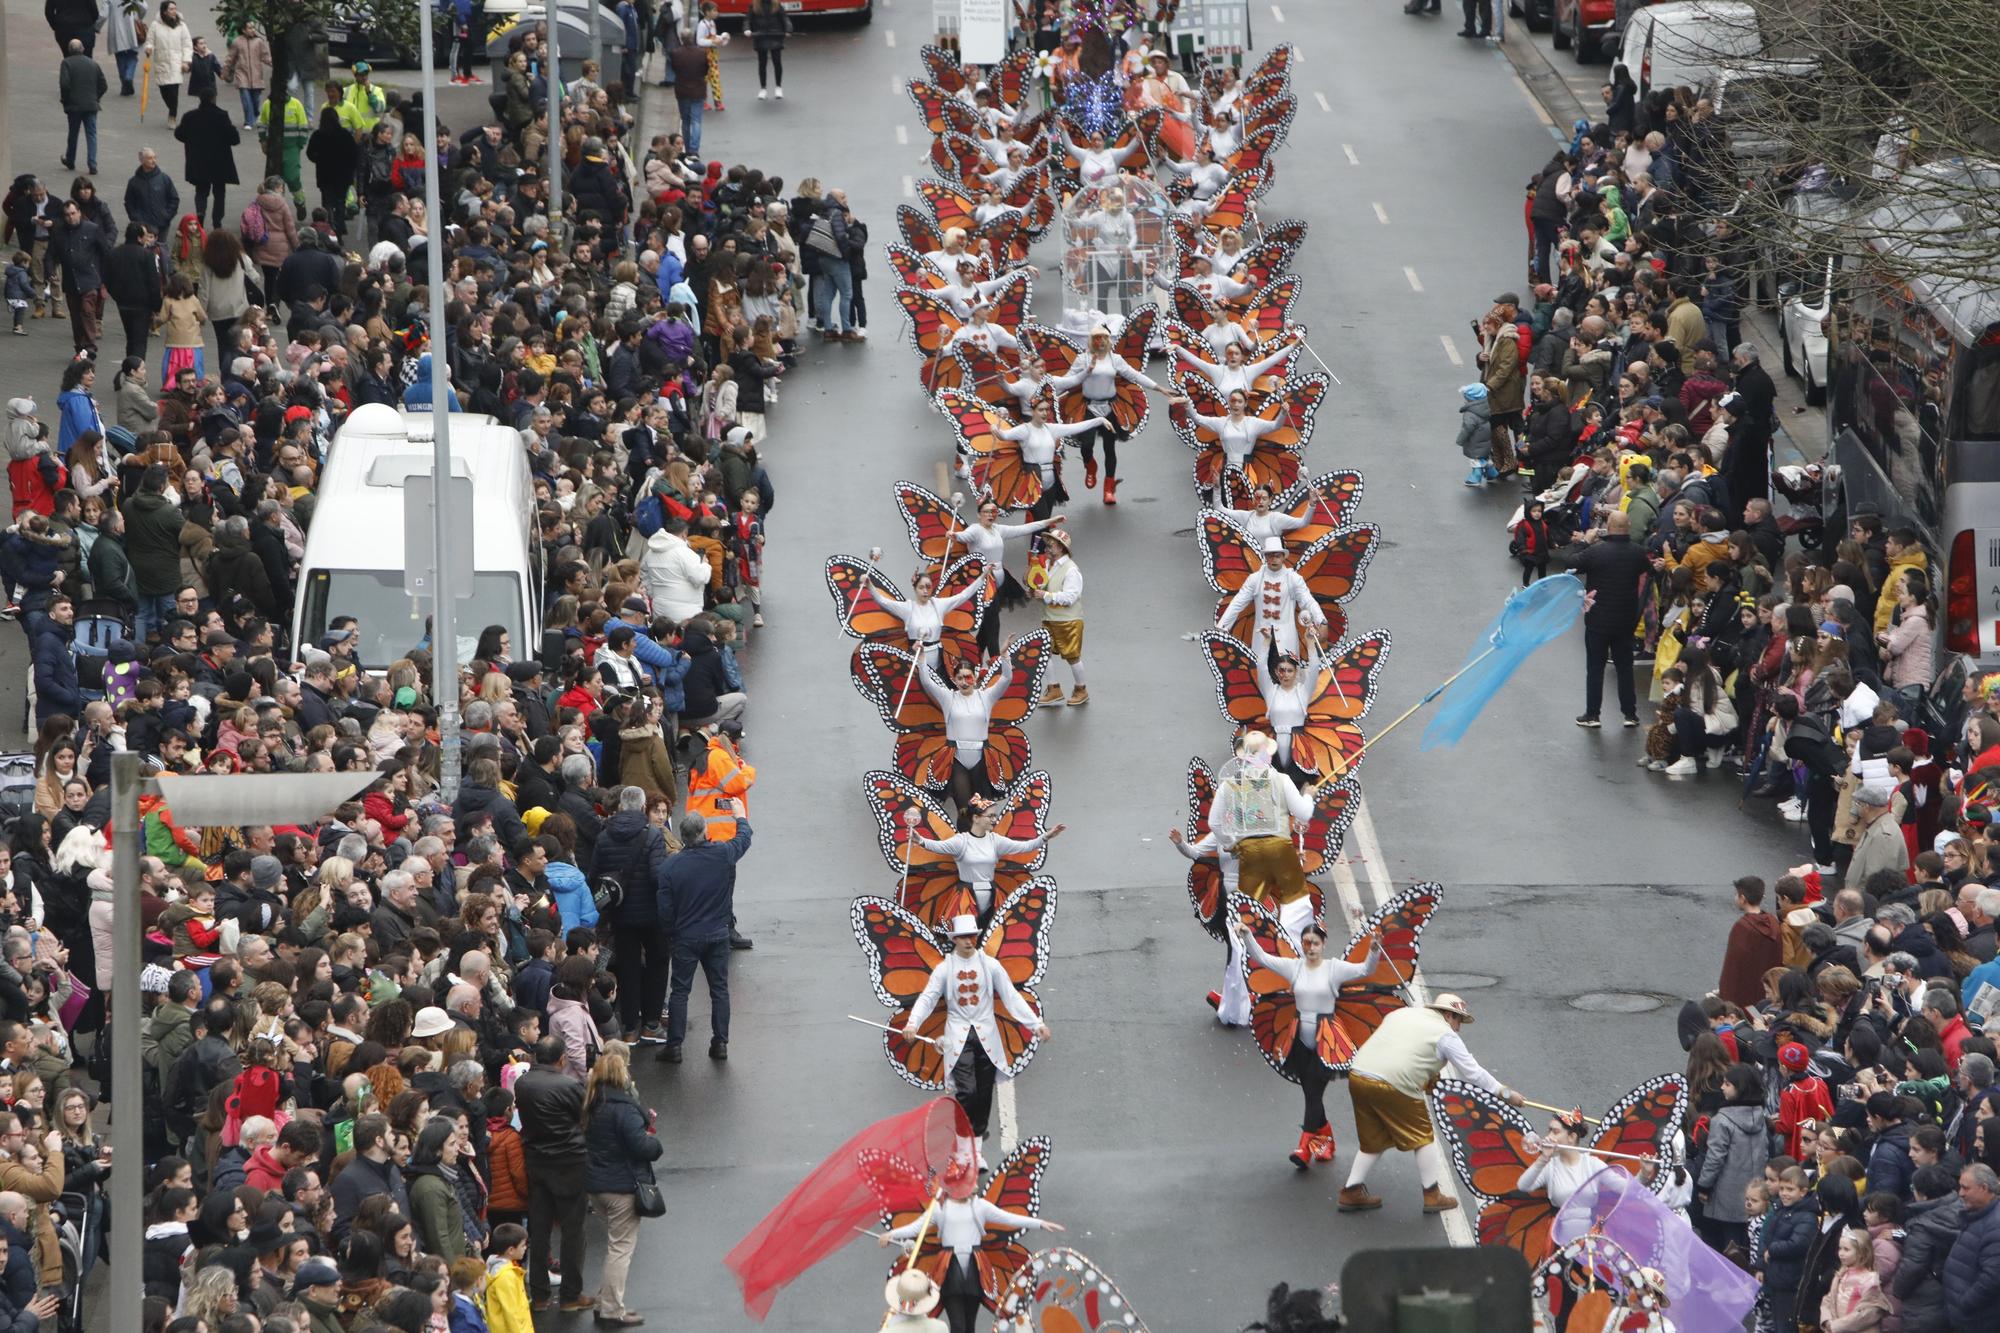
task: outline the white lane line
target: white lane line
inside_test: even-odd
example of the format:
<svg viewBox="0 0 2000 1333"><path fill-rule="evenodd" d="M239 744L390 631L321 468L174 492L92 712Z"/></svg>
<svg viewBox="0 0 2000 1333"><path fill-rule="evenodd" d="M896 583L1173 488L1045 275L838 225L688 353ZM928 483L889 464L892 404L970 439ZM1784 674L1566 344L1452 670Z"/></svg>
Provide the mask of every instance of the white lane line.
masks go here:
<svg viewBox="0 0 2000 1333"><path fill-rule="evenodd" d="M1449 361L1455 367L1463 366L1463 359L1452 337L1447 334L1440 334L1440 340Z"/></svg>
<svg viewBox="0 0 2000 1333"><path fill-rule="evenodd" d="M901 95L907 91L907 83L901 76L893 75L889 78L892 94Z"/></svg>
<svg viewBox="0 0 2000 1333"><path fill-rule="evenodd" d="M896 47L896 36L893 29L885 29L884 33L887 46L892 49Z"/></svg>
<svg viewBox="0 0 2000 1333"><path fill-rule="evenodd" d="M1372 207L1379 221L1383 225L1389 225L1389 218L1383 205L1379 202L1373 202Z"/></svg>
<svg viewBox="0 0 2000 1333"><path fill-rule="evenodd" d="M1517 75L1513 75L1512 80L1539 121L1545 126L1552 126L1553 122L1549 114L1522 79Z"/></svg>
<svg viewBox="0 0 2000 1333"><path fill-rule="evenodd" d="M1356 817L1349 831L1349 838L1363 866L1375 905L1379 907L1393 897L1395 889L1373 825L1372 817L1364 797L1358 804ZM1461 1199L1461 1207L1440 1214L1448 1242L1455 1247L1471 1247L1475 1239L1466 1204ZM1429 995L1418 971L1413 969L1407 988L1412 1003L1421 1006L1427 1002ZM1449 1197L1458 1198L1456 1172L1447 1166L1440 1180L1440 1190Z"/></svg>
<svg viewBox="0 0 2000 1333"><path fill-rule="evenodd" d="M895 132L896 140L899 145L907 145L909 141L907 126L900 123L895 126Z"/></svg>
<svg viewBox="0 0 2000 1333"><path fill-rule="evenodd" d="M906 198L914 198L916 194L915 182L912 176L906 175L902 179L903 193Z"/></svg>
<svg viewBox="0 0 2000 1333"><path fill-rule="evenodd" d="M1341 146L1345 156L1351 165L1359 166L1359 162L1358 158L1352 145L1343 143Z"/></svg>
<svg viewBox="0 0 2000 1333"><path fill-rule="evenodd" d="M1323 112L1330 113L1332 109L1328 100L1323 92L1315 92L1313 95L1318 105ZM1348 151L1351 160L1352 156L1351 147Z"/></svg>
<svg viewBox="0 0 2000 1333"><path fill-rule="evenodd" d="M1413 267L1405 266L1403 271L1412 290L1419 293L1424 291L1423 285Z"/></svg>
<svg viewBox="0 0 2000 1333"><path fill-rule="evenodd" d="M993 1160L995 1165L1015 1148L1019 1140L1017 1107L1013 1079L997 1081L994 1091L999 1123L999 1156Z"/></svg>
<svg viewBox="0 0 2000 1333"><path fill-rule="evenodd" d="M1274 21L1280 23L1285 22L1285 17L1281 8L1274 3L1271 7L1271 11Z"/></svg>

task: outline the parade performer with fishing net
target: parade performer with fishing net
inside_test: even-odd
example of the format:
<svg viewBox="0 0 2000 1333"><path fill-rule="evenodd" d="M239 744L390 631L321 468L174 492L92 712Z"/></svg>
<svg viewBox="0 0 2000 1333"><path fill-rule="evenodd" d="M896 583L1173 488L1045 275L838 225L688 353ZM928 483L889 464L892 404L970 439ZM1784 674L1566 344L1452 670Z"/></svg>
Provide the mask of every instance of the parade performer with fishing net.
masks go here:
<svg viewBox="0 0 2000 1333"><path fill-rule="evenodd" d="M1337 1205L1344 1212L1381 1209L1382 1199L1366 1191L1366 1178L1380 1155L1391 1150L1414 1152L1423 1189L1423 1211L1430 1214L1458 1208L1458 1200L1441 1190L1445 1158L1435 1139L1426 1095L1447 1063L1465 1080L1498 1095L1515 1107L1526 1103L1523 1095L1504 1086L1471 1055L1459 1033L1473 1019L1462 997L1442 992L1423 1006L1392 1012L1354 1054L1349 1080L1359 1150Z"/></svg>

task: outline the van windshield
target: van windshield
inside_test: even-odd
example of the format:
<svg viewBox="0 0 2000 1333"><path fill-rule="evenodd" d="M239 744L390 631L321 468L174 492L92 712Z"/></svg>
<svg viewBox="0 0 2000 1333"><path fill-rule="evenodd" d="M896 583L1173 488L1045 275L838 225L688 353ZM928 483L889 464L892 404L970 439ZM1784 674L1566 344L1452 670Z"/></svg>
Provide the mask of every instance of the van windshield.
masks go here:
<svg viewBox="0 0 2000 1333"><path fill-rule="evenodd" d="M427 604L412 600L403 590L401 571L357 570L314 570L309 577L301 626L301 642L316 642L333 618L350 615L358 618L362 635L357 654L363 666L377 670L402 657L426 638ZM490 625L505 626L517 651L529 641L521 614L522 596L518 574L502 571L475 572L470 595L457 601L456 624L460 663L470 659L482 629Z"/></svg>

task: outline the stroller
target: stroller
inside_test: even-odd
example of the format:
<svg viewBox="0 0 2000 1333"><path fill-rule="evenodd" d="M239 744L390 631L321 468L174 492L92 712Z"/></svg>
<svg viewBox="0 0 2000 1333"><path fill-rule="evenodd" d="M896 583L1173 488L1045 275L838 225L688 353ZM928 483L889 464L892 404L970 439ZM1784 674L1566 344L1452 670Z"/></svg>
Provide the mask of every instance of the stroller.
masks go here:
<svg viewBox="0 0 2000 1333"><path fill-rule="evenodd" d="M1788 512L1777 517L1778 528L1788 538L1797 538L1802 548L1815 549L1824 543L1826 530L1825 495L1828 484L1838 487L1839 469L1819 462L1803 466L1789 465L1774 469L1771 474L1771 486L1788 501Z"/></svg>
<svg viewBox="0 0 2000 1333"><path fill-rule="evenodd" d="M122 641L128 648L133 646L134 631L114 602L90 601L80 608L74 625L73 652L76 662L80 694L86 701L104 699L107 691L106 673L110 665L114 645Z"/></svg>
<svg viewBox="0 0 2000 1333"><path fill-rule="evenodd" d="M62 1262L62 1296L57 1315L59 1333L83 1333L85 1326L83 1316L84 1294L84 1257L103 1243L99 1228L93 1224L89 1199L81 1193L65 1192L50 1209Z"/></svg>

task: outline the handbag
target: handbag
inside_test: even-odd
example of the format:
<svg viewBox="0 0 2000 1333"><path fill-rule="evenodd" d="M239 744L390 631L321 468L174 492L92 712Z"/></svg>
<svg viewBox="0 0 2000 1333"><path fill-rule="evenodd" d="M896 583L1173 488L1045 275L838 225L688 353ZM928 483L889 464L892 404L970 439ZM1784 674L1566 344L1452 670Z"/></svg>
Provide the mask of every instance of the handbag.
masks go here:
<svg viewBox="0 0 2000 1333"><path fill-rule="evenodd" d="M655 1179L651 1164L647 1163L641 1169L641 1174L634 1194L635 1212L640 1218L656 1218L665 1215L666 1206L663 1194Z"/></svg>

